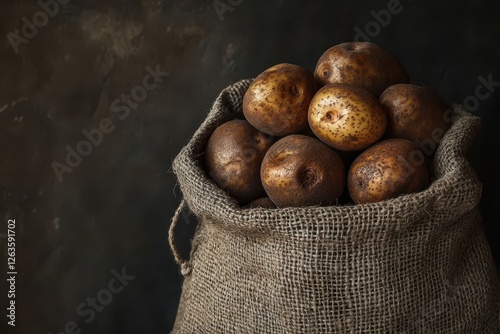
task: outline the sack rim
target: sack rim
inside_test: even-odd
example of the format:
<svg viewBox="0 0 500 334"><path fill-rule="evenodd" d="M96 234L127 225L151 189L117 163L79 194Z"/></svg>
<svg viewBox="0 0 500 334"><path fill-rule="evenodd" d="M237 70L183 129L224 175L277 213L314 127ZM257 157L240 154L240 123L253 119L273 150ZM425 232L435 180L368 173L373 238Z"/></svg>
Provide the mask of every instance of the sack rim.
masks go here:
<svg viewBox="0 0 500 334"><path fill-rule="evenodd" d="M463 106L454 103L453 110L457 116L452 121L451 127L445 134L441 143L446 143L448 138L457 131L466 131L462 141L453 145L452 157L458 164L453 169L437 171L440 175L422 192L402 195L398 197L374 203L321 206L291 207L270 209L262 208L242 208L237 201L221 189L208 177L198 161L200 146L223 120L223 119L241 111L241 98L253 79L243 79L227 87L219 94L206 118L174 160L172 166L177 177L186 180L203 180L208 182L192 182L180 183L181 190L191 211L198 216L208 218L215 224L220 224L228 230L245 232L279 230L290 232L290 224L278 224L286 217L316 217L311 223L294 226L293 230L300 234L305 228L311 233L319 233L326 225L334 225L343 232L357 227L364 229L400 230L406 225L432 213L437 214L448 220L459 217L477 206L482 192L482 186L477 177L475 172L465 156L468 149L478 131L481 124L481 119L467 112ZM465 189L457 189L453 180L463 179L470 197L465 201L468 205L452 208L446 205L447 198L436 191L437 187L446 187L449 195ZM395 213L404 207L410 213L403 222ZM213 193L217 195L218 203L208 203L204 193ZM363 221L370 217L373 223L369 224L356 224L357 220ZM440 148L444 145L439 145L435 155L440 154Z"/></svg>

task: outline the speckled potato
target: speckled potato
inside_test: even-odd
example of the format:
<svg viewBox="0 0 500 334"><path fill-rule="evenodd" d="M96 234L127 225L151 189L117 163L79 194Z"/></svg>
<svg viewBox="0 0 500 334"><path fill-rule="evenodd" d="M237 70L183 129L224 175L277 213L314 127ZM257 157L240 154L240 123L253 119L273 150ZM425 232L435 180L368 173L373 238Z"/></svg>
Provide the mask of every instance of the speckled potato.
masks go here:
<svg viewBox="0 0 500 334"><path fill-rule="evenodd" d="M220 188L228 192L230 196L234 197L241 203L245 203L266 195L260 180L260 168L263 157L273 143L273 137L263 133L252 127L247 121L236 119L227 122L217 127L210 137L205 150L205 165L208 174Z"/></svg>
<svg viewBox="0 0 500 334"><path fill-rule="evenodd" d="M404 139L388 139L379 142L362 152L355 160L349 169L347 179L349 193L353 201L357 204L377 202L393 198L403 194L407 194L417 192L422 190L428 185L429 179L425 158L421 150L411 141Z"/></svg>
<svg viewBox="0 0 500 334"><path fill-rule="evenodd" d="M248 203L246 207L249 208L276 208L276 204L268 197L261 197Z"/></svg>
<svg viewBox="0 0 500 334"><path fill-rule="evenodd" d="M266 70L258 76L250 86L246 92L243 99L243 112L245 117L249 123L262 132L275 136L284 136L302 131L307 125L307 110L310 102L317 89L317 86L312 73L305 69L299 66L291 64L283 63L274 66Z"/></svg>
<svg viewBox="0 0 500 334"><path fill-rule="evenodd" d="M362 89L339 84L331 84L323 87L316 93L311 102L308 113L308 119L310 127L316 136L322 141L328 145L338 150L345 151L356 151L364 149L379 140L384 133L386 126L386 113L382 106L376 98L368 92Z"/></svg>
<svg viewBox="0 0 500 334"><path fill-rule="evenodd" d="M389 86L398 83L405 83L409 81L408 76L404 68L396 58L378 45L368 42L350 42L336 45L328 49L319 59L315 69L314 75L317 81L320 85L324 85L334 83L340 83L365 89L377 97Z"/></svg>
<svg viewBox="0 0 500 334"><path fill-rule="evenodd" d="M410 84L397 84L389 87L384 91L380 97L380 101L386 110L388 121L386 132L386 138L402 138L411 140L421 147L427 155L431 155L435 151L445 132L449 129L450 125L446 112L449 108L442 98L431 90L431 89Z"/></svg>
<svg viewBox="0 0 500 334"><path fill-rule="evenodd" d="M303 135L289 135L277 141L267 152L263 160L261 168L261 180L267 194L278 207L293 207L337 204L345 186L345 171L343 162L338 154L332 149L317 139Z"/></svg>

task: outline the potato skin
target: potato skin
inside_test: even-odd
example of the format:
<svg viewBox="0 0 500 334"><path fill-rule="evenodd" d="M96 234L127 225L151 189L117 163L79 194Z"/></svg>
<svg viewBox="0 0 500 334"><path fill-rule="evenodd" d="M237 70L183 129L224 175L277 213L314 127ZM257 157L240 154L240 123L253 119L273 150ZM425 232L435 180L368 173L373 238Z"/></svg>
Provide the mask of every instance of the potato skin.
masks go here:
<svg viewBox="0 0 500 334"><path fill-rule="evenodd" d="M385 132L386 124L386 113L382 106L376 98L365 90L340 84L332 84L322 87L315 95L310 104L308 112L308 119L310 127L314 133L321 141L334 148L341 151L356 151L364 149L379 140Z"/></svg>
<svg viewBox="0 0 500 334"><path fill-rule="evenodd" d="M451 124L447 120L446 113L449 108L439 95L435 94L431 89L410 84L397 84L389 87L384 91L380 97L381 104L386 108L388 122L386 132L386 138L402 138L411 140L421 147L427 155L431 155L436 149L444 134L449 128Z"/></svg>
<svg viewBox="0 0 500 334"><path fill-rule="evenodd" d="M262 197L254 200L247 204L246 208L268 208L268 209L277 207L276 205L270 198L266 196L267 197Z"/></svg>
<svg viewBox="0 0 500 334"><path fill-rule="evenodd" d="M260 180L260 166L263 158L268 149L273 145L273 137L263 133L254 128L245 120L236 119L227 122L217 127L210 137L205 150L205 162L207 173L215 182L220 188L228 192L230 196L234 197L241 203L245 203L266 195Z"/></svg>
<svg viewBox="0 0 500 334"><path fill-rule="evenodd" d="M332 47L325 51L318 61L314 73L315 78L320 85L324 85L334 83L339 83L361 88L367 90L377 97L389 86L398 83L406 83L409 79L405 69L395 57L376 44L368 42L349 42L339 44Z"/></svg>
<svg viewBox="0 0 500 334"><path fill-rule="evenodd" d="M301 132L307 125L307 111L310 101L317 90L317 86L312 73L302 67L293 64L283 63L274 66L266 70L259 75L250 86L246 92L243 99L243 112L245 117L249 123L259 130L270 135L277 136L284 136L295 133Z"/></svg>
<svg viewBox="0 0 500 334"><path fill-rule="evenodd" d="M289 135L277 141L267 152L263 160L261 168L261 177L262 183L269 197L278 207L295 207L317 205L327 205L336 204L345 186L345 167L339 155L332 149L317 139L303 135Z"/></svg>
<svg viewBox="0 0 500 334"><path fill-rule="evenodd" d="M425 158L422 152L417 145L410 141L405 139L386 139L372 146L364 151L355 159L348 172L347 181L349 193L353 201L357 204L377 202L397 197L403 194L407 194L417 192L422 190L429 184L429 177Z"/></svg>

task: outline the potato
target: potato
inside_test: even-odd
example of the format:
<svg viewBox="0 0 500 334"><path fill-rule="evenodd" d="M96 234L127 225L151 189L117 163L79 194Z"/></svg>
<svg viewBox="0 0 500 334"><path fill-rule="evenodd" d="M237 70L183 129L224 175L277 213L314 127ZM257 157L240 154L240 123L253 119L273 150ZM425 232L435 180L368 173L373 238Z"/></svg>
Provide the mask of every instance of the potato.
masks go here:
<svg viewBox="0 0 500 334"><path fill-rule="evenodd" d="M347 177L347 181L349 193L352 199L356 204L376 202L394 198L402 194L407 194L417 192L423 190L428 184L429 179L428 172L424 155L417 145L406 139L387 139L381 141L362 152L355 160L349 169Z"/></svg>
<svg viewBox="0 0 500 334"><path fill-rule="evenodd" d="M361 88L367 90L372 94L377 97L389 86L398 83L405 83L409 81L408 76L405 70L398 60L392 55L376 44L368 42L351 42L336 45L328 49L320 58L317 63L314 74L317 81L320 85L339 83Z"/></svg>
<svg viewBox="0 0 500 334"><path fill-rule="evenodd" d="M208 174L220 188L228 192L230 196L234 197L241 203L245 203L266 195L260 180L260 168L263 157L273 143L273 137L263 133L252 127L247 121L236 119L227 122L217 127L210 137L205 150L205 163Z"/></svg>
<svg viewBox="0 0 500 334"><path fill-rule="evenodd" d="M290 134L301 132L307 125L307 110L310 102L317 89L316 83L311 72L299 66L291 64L283 63L272 67L266 70L258 76L250 86L246 92L243 99L243 112L245 117L249 123L259 130L270 135L277 136L284 136Z"/></svg>
<svg viewBox="0 0 500 334"><path fill-rule="evenodd" d="M338 150L345 151L354 151L361 150L378 141L384 133L386 126L386 112L376 98L368 92L362 89L339 84L331 84L323 87L316 93L311 102L308 112L308 119L310 127L316 136L322 141L328 145Z"/></svg>
<svg viewBox="0 0 500 334"><path fill-rule="evenodd" d="M262 197L257 199L256 199L247 204L246 208L276 208L276 204L268 197Z"/></svg>
<svg viewBox="0 0 500 334"><path fill-rule="evenodd" d="M386 132L386 138L402 138L414 141L427 155L431 155L435 151L445 132L449 129L450 125L446 113L449 108L439 95L435 94L431 89L410 84L397 84L389 87L384 91L380 97L381 104L385 107L387 114L388 122Z"/></svg>
<svg viewBox="0 0 500 334"><path fill-rule="evenodd" d="M337 153L319 140L308 136L295 134L287 136L277 141L267 152L263 160L261 168L261 178L265 191L273 202L279 207L295 207L315 205L325 205L336 204L345 186L345 170L343 162Z"/></svg>

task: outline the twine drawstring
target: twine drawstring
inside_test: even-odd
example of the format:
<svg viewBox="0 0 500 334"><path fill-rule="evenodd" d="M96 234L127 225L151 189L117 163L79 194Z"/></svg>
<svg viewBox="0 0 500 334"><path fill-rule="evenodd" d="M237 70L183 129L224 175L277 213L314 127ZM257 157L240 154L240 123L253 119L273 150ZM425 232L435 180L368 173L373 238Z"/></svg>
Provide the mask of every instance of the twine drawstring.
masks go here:
<svg viewBox="0 0 500 334"><path fill-rule="evenodd" d="M174 214L169 230L168 234L168 238L169 244L173 254L175 262L180 266L181 274L185 276L189 275L191 271L191 265L188 260L185 260L181 255L176 245L175 240L174 232L177 225L179 221L180 216L182 212L187 205L185 199L182 199L179 205Z"/></svg>

